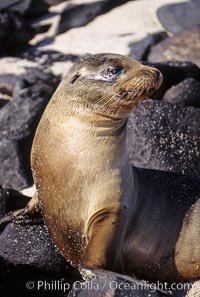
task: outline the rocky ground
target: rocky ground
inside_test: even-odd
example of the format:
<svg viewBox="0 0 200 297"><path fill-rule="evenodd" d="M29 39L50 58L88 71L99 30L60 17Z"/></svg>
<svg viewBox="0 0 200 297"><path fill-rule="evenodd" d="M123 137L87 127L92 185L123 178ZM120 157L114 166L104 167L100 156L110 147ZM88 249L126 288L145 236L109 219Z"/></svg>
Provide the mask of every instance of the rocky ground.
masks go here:
<svg viewBox="0 0 200 297"><path fill-rule="evenodd" d="M181 0L106 0L102 1L88 0L73 0L69 1L53 0L0 0L0 7L0 165L0 219L9 212L24 207L34 191L30 168L30 150L36 127L49 100L63 76L72 64L80 57L88 53L113 52L128 55L160 69L164 76L163 86L156 95L138 106L133 112L129 120L128 140L131 162L138 167L174 172L196 177L200 175L200 32L200 0L185 1ZM79 273L67 264L60 253L54 246L43 223L41 216L34 219L0 225L0 297L19 295L32 296L107 296L154 297L166 295L157 289L154 293L148 286L143 289L134 289L135 280L103 271L96 271L97 279L89 281L87 287L81 286ZM200 287L198 281L189 289L173 290L172 296L199 297ZM117 282L116 288L109 285ZM72 285L77 281L77 286Z"/></svg>

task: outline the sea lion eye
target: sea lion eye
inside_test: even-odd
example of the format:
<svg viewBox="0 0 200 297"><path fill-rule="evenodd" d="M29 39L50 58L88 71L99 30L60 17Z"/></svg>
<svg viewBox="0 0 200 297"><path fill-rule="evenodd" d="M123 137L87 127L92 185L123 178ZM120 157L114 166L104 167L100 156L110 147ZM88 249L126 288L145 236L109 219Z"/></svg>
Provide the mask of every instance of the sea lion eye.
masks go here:
<svg viewBox="0 0 200 297"><path fill-rule="evenodd" d="M123 68L124 67L118 66L110 66L108 67L102 71L101 75L108 80L113 80L119 77L122 72Z"/></svg>

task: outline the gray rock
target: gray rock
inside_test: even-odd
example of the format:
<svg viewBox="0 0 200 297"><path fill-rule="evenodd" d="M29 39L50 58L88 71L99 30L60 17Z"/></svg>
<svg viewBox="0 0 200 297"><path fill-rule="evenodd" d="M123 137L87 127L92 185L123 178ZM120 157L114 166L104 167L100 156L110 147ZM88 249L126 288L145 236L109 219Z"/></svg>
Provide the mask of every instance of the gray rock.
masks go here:
<svg viewBox="0 0 200 297"><path fill-rule="evenodd" d="M13 93L13 89L16 84L22 80L17 75L13 74L0 74L0 108L4 107L12 98ZM4 70L6 73L5 69Z"/></svg>
<svg viewBox="0 0 200 297"><path fill-rule="evenodd" d="M8 102L8 100L1 98L0 99L0 108L1 108L7 104Z"/></svg>
<svg viewBox="0 0 200 297"><path fill-rule="evenodd" d="M4 188L0 187L0 219L10 212L16 210L23 208L26 206L30 199L30 197L25 196L18 192L14 190Z"/></svg>
<svg viewBox="0 0 200 297"><path fill-rule="evenodd" d="M176 4L172 4L164 6L158 9L157 14L160 21L164 28L168 30L169 32L176 33L192 28L192 27L200 25L200 4L199 0L192 0L190 1Z"/></svg>
<svg viewBox="0 0 200 297"><path fill-rule="evenodd" d="M7 140L3 137L0 141L0 165L1 163L0 170L0 184L4 186L4 187L8 187L16 189L22 189L31 183L30 179L29 174L27 174L26 166L24 166L22 151L21 153L18 141L12 140Z"/></svg>
<svg viewBox="0 0 200 297"><path fill-rule="evenodd" d="M9 11L15 12L22 16L29 17L37 17L47 12L49 7L48 1L42 0L1 0L0 6L0 10Z"/></svg>
<svg viewBox="0 0 200 297"><path fill-rule="evenodd" d="M162 85L159 89L152 97L153 98L160 99L158 100L162 99L167 90L171 88L175 85L177 85L183 81L189 78L193 78L195 80L200 81L200 68L196 65L190 62L170 61L171 62L156 63L152 63L146 62L144 63L148 65L156 68L160 70L163 75L163 81Z"/></svg>
<svg viewBox="0 0 200 297"><path fill-rule="evenodd" d="M35 28L32 24L33 20L47 13L49 6L44 0L23 0L19 1L13 0L1 0L0 7L0 28L1 26L0 34L0 45L1 43L0 52L1 55L18 55L20 51L27 47L29 42L35 34L40 32L40 30L44 30L44 28Z"/></svg>
<svg viewBox="0 0 200 297"><path fill-rule="evenodd" d="M66 296L67 292L62 289L61 285L66 283L69 286L75 280L81 279L79 273L69 265L66 262L52 242L48 234L44 225L21 225L12 223L8 225L0 236L0 296L8 297L13 296L49 297L49 296L60 297ZM60 289L57 287L59 283Z"/></svg>
<svg viewBox="0 0 200 297"><path fill-rule="evenodd" d="M157 44L163 40L168 36L166 33L167 32L156 32L158 33L150 34L145 38L137 42L136 42L129 44L130 50L129 56L137 60L139 60L146 61L151 48L153 46Z"/></svg>
<svg viewBox="0 0 200 297"><path fill-rule="evenodd" d="M0 92L2 95L6 95L11 99L13 92L14 86L18 83L20 82L21 78L14 74L7 74L3 73L5 74L0 74Z"/></svg>
<svg viewBox="0 0 200 297"><path fill-rule="evenodd" d="M60 3L68 1L69 0L43 0L49 5L56 5Z"/></svg>
<svg viewBox="0 0 200 297"><path fill-rule="evenodd" d="M66 284L68 288L73 280L73 271L69 271L69 269L63 269L59 271L45 271L42 269L36 268L30 265L14 265L6 261L0 257L0 296L5 297L15 296L38 297L67 297L68 290L60 289L57 287ZM53 285L55 287L52 289Z"/></svg>
<svg viewBox="0 0 200 297"><path fill-rule="evenodd" d="M41 116L58 83L58 78L48 72L44 72L38 69L33 68L27 69L26 73L16 79L9 77L7 84L11 91L12 99L0 109L0 160L1 164L0 171L0 184L6 187L17 189L21 189L30 186L32 183L32 179L30 167L30 156L31 146L35 131Z"/></svg>
<svg viewBox="0 0 200 297"><path fill-rule="evenodd" d="M177 85L173 86L164 94L163 101L168 102L173 104L177 104L183 107L191 106L196 107L200 107L200 81L190 78L188 78Z"/></svg>
<svg viewBox="0 0 200 297"><path fill-rule="evenodd" d="M35 48L33 49L35 50L30 50L22 54L21 57L31 61L37 62L38 63L44 67L45 66L50 66L54 63L59 62L70 61L74 63L75 62L80 58L79 56L70 54L64 54L60 52L52 50L39 50ZM0 81L1 83L1 79Z"/></svg>
<svg viewBox="0 0 200 297"><path fill-rule="evenodd" d="M173 37L165 39L165 40L154 46L152 48L148 57L148 61L153 63L167 61L190 61L200 66L200 42L198 42L200 39L200 28L198 27L192 29L175 34Z"/></svg>
<svg viewBox="0 0 200 297"><path fill-rule="evenodd" d="M59 252L55 247L50 238L44 226L42 225L31 225L33 226L16 224L12 223L8 225L0 236L0 256L10 263L17 265L21 264L26 265L37 268L43 269L47 271L63 270L66 266L66 262Z"/></svg>
<svg viewBox="0 0 200 297"><path fill-rule="evenodd" d="M13 91L13 97L11 101L5 106L0 111L0 125L1 129L0 134L0 138L12 139L19 140L24 138L30 135L33 130L32 126L36 126L42 113L55 89L58 83L58 79L50 73L46 72L46 73L41 70L33 68L30 68L21 78L19 82L14 86Z"/></svg>
<svg viewBox="0 0 200 297"><path fill-rule="evenodd" d="M7 191L1 187L0 190L0 219L5 216L5 214L9 212L8 207L8 198Z"/></svg>
<svg viewBox="0 0 200 297"><path fill-rule="evenodd" d="M31 2L31 0L20 0L22 1L16 0L1 0L0 5L0 10L11 10L20 13L21 15L26 13L28 9Z"/></svg>
<svg viewBox="0 0 200 297"><path fill-rule="evenodd" d="M73 281L80 279L80 274L67 263L53 243L45 227L41 221L41 217L37 215L33 219L33 216L25 218L17 223L19 224L13 223L8 224L0 235L0 296L12 296L16 295L37 297L42 296L50 296L65 297L68 292L58 288L58 284L66 283L69 287ZM5 189L0 188L0 214L4 215L7 210L11 211L25 206L30 198L27 197L13 190Z"/></svg>
<svg viewBox="0 0 200 297"><path fill-rule="evenodd" d="M0 12L0 28L1 26L0 35L0 45L1 43L0 51L0 55L15 55L26 46L29 40L33 37L35 33L28 22L25 21L25 20L19 13L12 10L3 10L1 11Z"/></svg>
<svg viewBox="0 0 200 297"><path fill-rule="evenodd" d="M25 15L26 19L30 18L33 19L37 18L44 15L48 13L49 5L45 0L31 0L28 8Z"/></svg>
<svg viewBox="0 0 200 297"><path fill-rule="evenodd" d="M191 175L200 175L200 165L199 161L200 157L200 109L196 109L191 107L182 108L177 105L171 105L171 104L158 101L148 100L138 105L132 113L128 124L128 145L130 154L130 158L133 164L137 167L170 171Z"/></svg>

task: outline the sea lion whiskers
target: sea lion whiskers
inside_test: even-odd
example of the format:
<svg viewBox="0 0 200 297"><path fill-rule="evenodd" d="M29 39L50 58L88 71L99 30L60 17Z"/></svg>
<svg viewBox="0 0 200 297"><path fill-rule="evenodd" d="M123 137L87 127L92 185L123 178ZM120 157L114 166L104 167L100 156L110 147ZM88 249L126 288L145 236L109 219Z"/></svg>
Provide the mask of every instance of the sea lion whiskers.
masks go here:
<svg viewBox="0 0 200 297"><path fill-rule="evenodd" d="M98 98L96 102L95 103L95 104L99 104L104 101L106 100L104 99L108 97L109 99L110 96L105 95L107 96L102 96L102 98L100 99ZM110 94L110 93L109 92L109 94Z"/></svg>
<svg viewBox="0 0 200 297"><path fill-rule="evenodd" d="M143 96L148 96L150 92L152 93L155 89L155 85L149 81L148 84L144 84L144 80L142 79L140 80L135 80L131 81L126 85L125 85L123 89L119 84L119 94L122 93L122 96L128 95L131 96L131 99L134 99L134 97L139 97L143 94L145 95ZM144 98L146 97L142 98L140 99L146 99ZM121 92L120 90L121 88Z"/></svg>
<svg viewBox="0 0 200 297"><path fill-rule="evenodd" d="M112 91L114 90L110 90L106 92L105 96L102 96L102 98L97 100L97 101L94 103L98 105L104 101L106 102L101 106L100 106L98 110L104 109L102 108L104 107L111 102L113 101L111 100L116 100L116 96L117 96L116 92ZM108 102L107 100L108 98Z"/></svg>
<svg viewBox="0 0 200 297"><path fill-rule="evenodd" d="M98 110L102 110L105 106L109 105L109 103L113 101L113 98L116 98L114 96L112 97L99 108Z"/></svg>

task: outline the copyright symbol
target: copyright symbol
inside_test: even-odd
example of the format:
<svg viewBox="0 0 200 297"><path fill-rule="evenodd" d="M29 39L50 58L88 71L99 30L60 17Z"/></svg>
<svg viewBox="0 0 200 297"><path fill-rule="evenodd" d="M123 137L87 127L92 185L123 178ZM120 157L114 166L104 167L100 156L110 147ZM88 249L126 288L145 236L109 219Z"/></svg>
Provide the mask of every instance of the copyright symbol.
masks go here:
<svg viewBox="0 0 200 297"><path fill-rule="evenodd" d="M32 281L30 281L26 283L26 288L29 290L35 289L34 288L35 283Z"/></svg>

